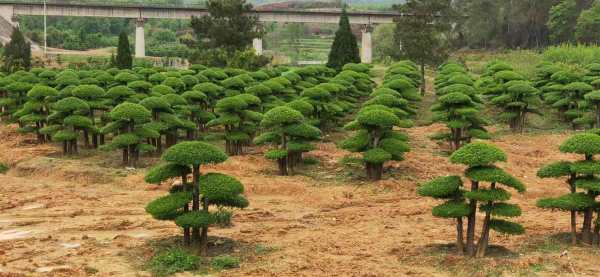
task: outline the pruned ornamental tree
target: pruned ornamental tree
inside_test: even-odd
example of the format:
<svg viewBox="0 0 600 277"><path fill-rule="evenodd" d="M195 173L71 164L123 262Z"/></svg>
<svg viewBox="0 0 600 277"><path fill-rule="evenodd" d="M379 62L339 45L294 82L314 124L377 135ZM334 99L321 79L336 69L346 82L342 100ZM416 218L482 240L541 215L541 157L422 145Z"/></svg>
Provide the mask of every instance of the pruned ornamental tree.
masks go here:
<svg viewBox="0 0 600 277"><path fill-rule="evenodd" d="M465 198L469 201L470 212L468 218L466 250L469 255L475 254L478 258L485 256L489 240L489 231L492 229L500 233L511 235L516 235L524 233L524 228L519 224L496 218L492 218L492 214L496 217L516 217L521 215L521 209L515 204L506 203L511 197L510 193L502 188L497 187L501 185L505 187L514 189L521 193L525 192L525 188L524 184L503 170L495 166L494 163L506 161L506 154L500 149L492 145L481 143L471 143L463 147L452 154L450 158L451 163L467 165L468 167L464 174L471 182L471 189L463 194ZM478 201L482 204L479 209L485 213L481 234L477 246L476 254L475 252L474 235L475 229L477 206ZM483 182L489 183L489 187L482 187Z"/></svg>
<svg viewBox="0 0 600 277"><path fill-rule="evenodd" d="M18 113L21 114L19 121L23 126L21 129L26 132L31 132L36 134L39 143L45 143L50 137L42 132L42 129L47 126L47 118L50 114L50 110L51 104L57 100L58 92L56 89L43 85L35 85L27 94L27 98L29 99Z"/></svg>
<svg viewBox="0 0 600 277"><path fill-rule="evenodd" d="M457 251L461 254L465 252L468 256L484 257L489 243L489 234L490 230L509 235L515 235L524 233L524 228L520 225L497 217L516 217L521 215L521 209L516 205L505 202L510 199L511 195L507 190L499 187L501 185L505 187L514 189L521 193L525 191L525 186L518 180L493 164L506 161L506 155L502 150L492 145L476 142L465 145L450 156L451 163L466 165L468 167L463 175L471 182L470 189L464 188L460 176L451 176L439 178L424 184L418 190L419 195L432 197L438 199L446 199L446 202L433 208L432 212L434 216L448 218L455 218L457 222ZM479 208L485 215L480 236L477 245L475 241L476 215L480 203ZM467 217L466 243L464 243L463 230L463 217ZM484 182L490 185L483 186Z"/></svg>
<svg viewBox="0 0 600 277"><path fill-rule="evenodd" d="M458 255L463 255L465 246L464 243L464 218L469 216L470 212L470 206L465 202L463 186L463 183L460 176L448 176L444 177L440 177L421 185L418 189L418 195L430 197L444 201L445 202L436 206L432 209L432 214L436 217L452 219L456 220L456 247Z"/></svg>
<svg viewBox="0 0 600 277"><path fill-rule="evenodd" d="M523 132L528 113L539 113L538 109L541 104L541 100L539 96L539 91L520 74L514 71L508 65L501 63L492 63L488 65L488 72L493 81L485 84L486 88L483 92L489 99L491 104L501 109L500 118L508 123L510 128L514 132Z"/></svg>
<svg viewBox="0 0 600 277"><path fill-rule="evenodd" d="M216 126L223 126L225 131L224 136L226 147L226 152L230 155L242 155L244 148L251 140L252 135L256 132L258 122L262 119L262 114L256 111L256 107L260 105L260 99L256 96L249 94L239 94L241 95L227 97L220 100L216 103L215 108L218 117L207 123L207 127Z"/></svg>
<svg viewBox="0 0 600 277"><path fill-rule="evenodd" d="M466 71L463 66L455 63L449 63L440 67L438 75L436 79L436 91L437 99L431 108L434 113L433 121L445 124L450 132L444 132L433 135L433 139L449 141L451 151L455 151L465 144L470 143L473 138L480 139L489 139L489 135L484 127L487 123L481 115L484 107L481 98L473 86L473 81Z"/></svg>
<svg viewBox="0 0 600 277"><path fill-rule="evenodd" d="M362 108L358 113L355 120L347 124L344 128L347 130L356 131L356 134L352 137L343 141L340 146L344 149L354 152L362 152L362 159L365 164L367 178L371 180L380 180L382 176L384 163L391 160L400 161L404 159L404 153L411 149L406 142L407 136L394 130L394 127L407 128L412 126L412 122L406 119L402 120L397 114L404 115L407 113L399 108L391 108L385 105L376 103L377 100ZM389 102L401 101L397 98L390 97ZM378 96L383 100L388 101L385 96Z"/></svg>
<svg viewBox="0 0 600 277"><path fill-rule="evenodd" d="M541 178L566 178L566 182L569 187L569 193L563 195L555 198L547 198L538 200L537 205L538 207L556 210L569 211L571 216L570 222L571 232L571 241L573 245L577 244L577 213L583 213L583 220L581 232L581 241L586 244L597 244L599 240L599 229L598 218L593 221L594 212L598 213L596 198L600 193L600 179L597 177L600 173L600 162L594 160L594 156L600 153L600 135L592 133L584 133L572 136L560 145L559 150L564 153L569 153L583 155L583 159L576 161L560 161L552 163L541 168L536 175ZM592 224L594 226L592 234Z"/></svg>
<svg viewBox="0 0 600 277"><path fill-rule="evenodd" d="M90 106L84 101L75 97L67 97L56 102L51 108L55 111L46 119L50 122L52 122L51 126L46 127L47 129L52 130L52 140L63 144L63 153L66 155L78 153L78 145L77 141L81 131L90 129L93 125L93 122L86 116L89 114Z"/></svg>
<svg viewBox="0 0 600 277"><path fill-rule="evenodd" d="M288 106L280 106L267 111L264 115L260 125L264 132L253 140L257 145L266 144L271 144L274 148L265 153L266 159L277 161L280 175L286 176L294 173L295 166L302 160L302 153L310 151L314 147L308 142L320 138L321 133L319 129L305 122L305 119L302 113Z"/></svg>
<svg viewBox="0 0 600 277"><path fill-rule="evenodd" d="M155 150L155 146L145 143L149 139L156 139L161 135L157 132L144 124L151 121L152 116L150 111L140 104L126 102L120 104L110 111L108 115L112 121L99 131L103 134L113 133L115 135L109 144L104 145L102 148L106 150L122 149L122 160L124 165L131 167L136 167L139 159L140 153L147 152L151 152Z"/></svg>
<svg viewBox="0 0 600 277"><path fill-rule="evenodd" d="M93 124L89 129L83 130L84 136L84 143L85 147L89 147L89 138L91 135L93 147L97 148L99 144L98 137L99 130L96 126L96 111L103 111L108 110L109 107L105 104L105 90L97 85L80 85L72 89L71 94L75 97L84 100L90 107L88 116Z"/></svg>
<svg viewBox="0 0 600 277"><path fill-rule="evenodd" d="M600 90L595 90L593 91L588 93L584 96L585 100L591 104L595 109L595 126L596 128L600 128Z"/></svg>
<svg viewBox="0 0 600 277"><path fill-rule="evenodd" d="M156 219L163 220L172 220L184 230L184 241L187 245L192 241L198 242L201 254L206 256L208 243L208 228L219 221L218 214L220 210L210 211L209 206L237 208L245 208L249 204L242 194L244 190L243 185L233 177L217 173L207 173L201 176L200 169L201 165L221 163L228 158L226 154L215 146L201 142L182 142L168 149L161 158L165 163L150 170L146 176L145 180L150 183L160 183L171 178L181 178L182 185L172 188L170 194L150 202L146 207L146 211ZM192 177L192 182L188 183L188 176L191 171Z"/></svg>

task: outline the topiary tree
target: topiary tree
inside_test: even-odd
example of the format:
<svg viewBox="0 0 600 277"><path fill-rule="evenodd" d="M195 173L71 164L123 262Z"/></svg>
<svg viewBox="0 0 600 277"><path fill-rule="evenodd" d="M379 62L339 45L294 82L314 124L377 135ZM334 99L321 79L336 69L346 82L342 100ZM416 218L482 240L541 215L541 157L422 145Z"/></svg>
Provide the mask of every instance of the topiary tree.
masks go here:
<svg viewBox="0 0 600 277"><path fill-rule="evenodd" d="M104 150L122 149L123 164L130 167L136 167L141 152L150 152L155 151L155 147L145 142L149 139L157 139L160 135L158 132L144 125L151 120L152 116L150 111L143 106L139 104L125 102L120 104L110 111L108 115L112 121L100 130L101 133L106 134L111 133L115 134L110 143L103 146Z"/></svg>
<svg viewBox="0 0 600 277"><path fill-rule="evenodd" d="M514 189L521 193L525 192L525 186L518 180L493 164L506 161L506 154L500 149L492 145L476 142L463 146L450 156L450 162L469 166L463 175L471 181L470 190L464 191L462 195L468 202L469 208L466 239L466 255L481 257L485 256L489 241L490 228L498 232L511 235L524 233L524 228L519 224L491 217L515 217L521 215L521 210L517 205L506 203L511 197L510 193L497 185ZM478 202L483 202L478 210L485 212L481 235L475 250L475 234L477 206ZM483 182L489 183L489 187L482 187Z"/></svg>
<svg viewBox="0 0 600 277"><path fill-rule="evenodd" d="M401 120L396 113L403 114L401 110L391 108L380 104L370 103L358 112L355 120L349 123L344 127L346 130L357 131L354 136L341 142L340 147L353 152L362 152L366 170L367 178L371 180L380 180L383 172L383 164L388 161L393 160L399 161L403 159L404 153L409 151L410 148L406 142L407 138L404 134L394 131L394 127L407 128L412 126L411 120Z"/></svg>
<svg viewBox="0 0 600 277"><path fill-rule="evenodd" d="M93 122L86 116L89 114L90 106L84 101L75 97L68 97L58 101L52 105L53 112L47 119L52 124L41 131L51 130L52 136L52 141L62 142L63 146L63 151L64 155L75 154L78 152L77 138L79 137L79 132L90 128L93 126Z"/></svg>
<svg viewBox="0 0 600 277"><path fill-rule="evenodd" d="M39 143L45 143L49 137L40 131L47 125L47 117L49 116L51 104L55 102L59 92L54 88L43 85L35 85L27 94L28 101L24 105L21 111L17 112L20 114L19 121L23 126L23 131L28 132L32 132L36 134Z"/></svg>
<svg viewBox="0 0 600 277"><path fill-rule="evenodd" d="M523 76L511 70L503 70L495 73L493 76L495 83L492 88L483 92L490 98L490 103L498 107L502 110L500 114L500 118L508 122L510 129L514 132L522 132L525 124L528 113L539 113L538 108L541 103L539 96L539 91L535 88L527 81L525 81Z"/></svg>
<svg viewBox="0 0 600 277"><path fill-rule="evenodd" d="M455 151L465 144L470 143L473 138L485 139L489 139L489 135L484 127L487 122L481 116L483 108L482 101L473 86L473 81L462 66L453 63L449 63L439 68L441 69L436 79L436 93L438 97L431 109L434 113L433 121L444 123L450 131L449 133L445 132L434 135L433 138L435 139L448 141L451 147L451 151Z"/></svg>
<svg viewBox="0 0 600 277"><path fill-rule="evenodd" d="M152 183L157 183L172 177L181 176L182 180L181 189L172 189L169 195L155 200L147 205L146 211L156 218L162 220L175 220L176 224L184 229L184 239L188 236L195 241L199 241L201 254L205 255L207 251L208 233L209 226L217 222L217 214L209 212L209 206L214 205L218 207L232 207L243 208L248 206L248 202L242 195L244 189L242 184L231 176L215 173L200 174L200 165L222 163L228 158L226 154L214 146L201 142L182 142L170 148L163 154L162 160L167 163L154 168L146 175L146 180ZM187 180L187 173L192 172L191 192ZM193 230L191 235L186 235L189 229ZM193 206L189 212L189 202Z"/></svg>
<svg viewBox="0 0 600 277"><path fill-rule="evenodd" d="M85 147L89 147L89 137L91 134L92 140L92 144L94 148L98 148L98 136L99 130L96 125L97 121L96 115L96 111L105 111L110 108L105 104L105 93L104 89L96 85L80 85L72 89L71 94L75 97L84 100L90 107L88 116L92 122L92 126L88 129L83 130L84 136L84 143Z"/></svg>
<svg viewBox="0 0 600 277"><path fill-rule="evenodd" d="M600 128L600 90L595 90L593 91L588 93L584 95L585 100L591 104L596 109L595 114L595 123L596 128Z"/></svg>
<svg viewBox="0 0 600 277"><path fill-rule="evenodd" d="M260 99L254 95L248 94L242 94L240 95L227 97L222 99L217 102L215 107L218 117L207 123L207 127L218 126L223 126L225 130L224 137L226 144L226 152L230 155L239 155L244 154L243 147L251 141L252 134L256 131L256 123L262 119L262 114L256 111L256 107L260 105Z"/></svg>
<svg viewBox="0 0 600 277"><path fill-rule="evenodd" d="M264 132L253 140L257 145L266 144L270 144L275 147L264 154L267 159L277 161L280 175L286 176L294 173L295 167L302 158L302 153L312 150L312 146L308 142L319 138L321 134L320 130L313 126L306 123L301 112L287 106L280 106L267 111L259 125Z"/></svg>
<svg viewBox="0 0 600 277"><path fill-rule="evenodd" d="M583 160L573 162L563 161L552 163L540 169L537 174L540 178L553 178L568 177L567 182L571 192L556 198L547 198L538 200L537 207L562 210L571 212L571 240L572 244L577 244L577 239L576 222L577 212L583 212L584 218L582 226L582 242L589 244L593 244L594 238L597 243L599 232L597 219L594 230L595 236L592 235L592 229L594 210L597 210L597 204L594 199L600 194L600 180L595 176L600 173L600 163L594 160L594 155L600 154L600 136L592 133L576 134L564 142L559 146L560 152L584 155Z"/></svg>
<svg viewBox="0 0 600 277"><path fill-rule="evenodd" d="M440 177L421 185L417 190L419 195L430 197L446 201L444 203L436 206L432 210L432 214L437 217L455 219L457 232L456 237L456 248L459 255L464 255L464 233L463 218L470 215L470 206L465 202L463 186L463 183L460 176L448 176L444 177Z"/></svg>

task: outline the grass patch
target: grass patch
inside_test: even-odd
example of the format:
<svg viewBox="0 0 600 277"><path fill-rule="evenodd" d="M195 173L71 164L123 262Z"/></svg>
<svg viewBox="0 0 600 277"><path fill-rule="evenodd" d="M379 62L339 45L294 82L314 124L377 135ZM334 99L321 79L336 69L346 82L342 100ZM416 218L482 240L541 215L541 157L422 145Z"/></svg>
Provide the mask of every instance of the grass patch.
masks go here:
<svg viewBox="0 0 600 277"><path fill-rule="evenodd" d="M211 266L213 269L218 271L226 269L230 269L239 267L240 262L239 258L228 255L221 255L223 256L218 256L213 258L211 261Z"/></svg>
<svg viewBox="0 0 600 277"><path fill-rule="evenodd" d="M259 244L255 246L255 254L259 255L263 255L271 253L280 249L277 247L268 246L260 244Z"/></svg>
<svg viewBox="0 0 600 277"><path fill-rule="evenodd" d="M198 270L201 259L200 257L192 254L181 248L171 248L159 253L152 258L147 265L149 270L156 276L168 276L177 273Z"/></svg>
<svg viewBox="0 0 600 277"><path fill-rule="evenodd" d="M496 60L502 60L513 66L514 70L524 75L529 78L535 77L536 66L543 61L542 55L539 51L531 50L506 50L504 51L491 52L489 51L469 51L457 52L453 57L455 60L464 61L471 72L475 74L483 74L485 67L489 62Z"/></svg>
<svg viewBox="0 0 600 277"><path fill-rule="evenodd" d="M318 165L320 163L319 159L318 159L314 157L304 157L302 160L303 164L306 165Z"/></svg>
<svg viewBox="0 0 600 277"><path fill-rule="evenodd" d="M10 169L9 166L4 163L0 162L0 174L5 174Z"/></svg>

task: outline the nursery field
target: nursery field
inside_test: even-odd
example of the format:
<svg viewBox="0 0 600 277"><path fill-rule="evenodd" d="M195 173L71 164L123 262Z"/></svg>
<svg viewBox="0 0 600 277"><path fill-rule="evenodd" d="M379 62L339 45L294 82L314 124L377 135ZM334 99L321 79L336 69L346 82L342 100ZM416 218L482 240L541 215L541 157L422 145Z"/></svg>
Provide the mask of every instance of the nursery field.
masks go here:
<svg viewBox="0 0 600 277"><path fill-rule="evenodd" d="M509 161L501 166L527 184L528 192L515 196L514 201L523 207L523 215L519 220L526 228L526 235L507 237L493 234L493 242L498 244L485 259L471 260L455 255L448 244L453 240L452 227L447 220L432 217L429 210L436 202L416 195L416 186L433 177L461 172L462 168L448 163L439 146L426 137L443 127L436 125L409 129L413 150L404 162L394 162L390 167L391 178L370 184L353 177L348 169L339 166L337 160L346 154L331 143L321 143L313 154L325 168L308 167L305 174L291 177L274 177L275 170L272 164L257 153L241 157L233 157L225 163L208 169L233 175L244 183L251 206L235 214L233 228L211 230L211 242L220 246L218 250L241 258L241 268L220 272L224 276L304 276L327 275L350 276L485 276L512 275L537 276L559 275L598 276L600 268L595 262L600 256L600 251L583 247L570 247L568 239L568 218L550 211L535 208L535 199L545 195L559 195L563 190L561 181L544 181L534 176L537 168L550 161L569 157L554 150L569 134L500 135L491 142L507 151ZM157 248L165 247L179 235L178 228L171 223L155 221L144 212L145 203L165 193L166 187L144 184L144 169L127 171L116 165L119 161L108 155L90 155L69 159L60 158L60 148L32 144L34 137L17 134L14 127L5 126L0 129L0 158L10 163L13 169L6 175L0 175L2 186L0 225L0 275L8 276L53 274L57 276L149 276L144 265Z"/></svg>
<svg viewBox="0 0 600 277"><path fill-rule="evenodd" d="M570 49L553 49L545 53L517 52L492 55L473 53L460 54L436 68L428 68L423 76L418 65L405 59L388 66L349 63L334 69L323 66L291 67L267 67L254 71L193 65L188 70L156 67L69 69L34 68L0 76L0 276L191 276L196 274L218 276L600 276L600 211L596 197L600 195L600 164L593 156L600 154L600 65L586 57L565 55Z"/></svg>

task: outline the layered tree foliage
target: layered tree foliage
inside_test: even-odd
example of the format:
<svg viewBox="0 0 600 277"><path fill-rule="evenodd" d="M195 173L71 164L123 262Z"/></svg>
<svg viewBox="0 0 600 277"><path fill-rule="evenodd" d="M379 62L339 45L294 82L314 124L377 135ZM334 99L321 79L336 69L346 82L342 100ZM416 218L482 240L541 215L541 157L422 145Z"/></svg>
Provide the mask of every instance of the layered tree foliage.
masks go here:
<svg viewBox="0 0 600 277"><path fill-rule="evenodd" d="M502 111L499 115L500 119L508 123L510 128L514 132L523 132L526 122L528 113L539 113L539 108L542 103L539 96L539 91L528 81L520 74L514 71L510 65L499 61L495 61L488 64L485 73L481 79L477 82L476 87L489 99L489 103L497 107Z"/></svg>
<svg viewBox="0 0 600 277"><path fill-rule="evenodd" d="M455 151L465 144L469 143L474 139L489 139L490 136L485 128L487 122L481 115L484 108L483 101L478 91L474 86L474 80L462 65L450 62L440 66L436 77L435 84L437 99L431 109L434 113L434 121L444 123L450 132L444 132L436 134L431 138L438 140L443 140L449 143L451 151Z"/></svg>
<svg viewBox="0 0 600 277"><path fill-rule="evenodd" d="M362 153L362 160L365 165L367 179L378 180L382 178L384 163L392 160L399 161L404 159L404 154L411 149L407 144L408 136L402 132L395 130L394 127L407 128L412 126L411 116L415 114L416 110L412 102L420 99L417 88L421 79L416 65L409 61L402 61L389 68L383 86L375 90L371 95L370 99L364 103L362 108L358 112L356 118L345 126L346 130L355 131L353 136L341 142L339 146L352 152Z"/></svg>
<svg viewBox="0 0 600 277"><path fill-rule="evenodd" d="M226 154L214 146L201 142L182 142L168 149L161 157L163 163L151 169L145 177L147 183L159 184L173 178L181 179L181 185L172 187L169 194L154 200L146 206L146 211L156 219L173 221L184 230L184 243L188 245L193 242L198 243L201 254L206 256L208 245L208 227L220 224L229 224L230 216L222 216L226 208L245 208L250 204L243 195L244 189L243 185L233 177L218 173L207 173L201 174L200 170L202 165L222 163L228 158ZM215 211L210 211L210 205L219 208ZM189 180L189 174L193 176L190 184Z"/></svg>
<svg viewBox="0 0 600 277"><path fill-rule="evenodd" d="M115 135L109 144L105 144L102 148L110 150L115 149L122 149L123 164L132 167L136 167L139 159L140 153L147 152L151 152L155 150L154 146L147 143L148 139L155 139L161 136L159 133L149 127L146 123L150 122L152 116L150 111L143 106L139 104L125 102L112 109L108 115L112 122L103 127L100 131L104 134L113 133Z"/></svg>
<svg viewBox="0 0 600 277"><path fill-rule="evenodd" d="M29 70L31 67L31 44L25 40L25 38L19 28L14 28L10 38L10 42L4 46L3 55L3 64L2 71L11 73L21 70Z"/></svg>
<svg viewBox="0 0 600 277"><path fill-rule="evenodd" d="M560 145L559 150L564 153L569 153L582 155L582 159L575 161L560 161L554 162L543 167L537 172L538 177L543 178L560 178L565 179L570 192L558 197L539 199L536 206L543 208L570 212L571 241L574 246L578 241L577 232L577 213L583 214L583 219L581 231L581 241L586 244L598 244L600 236L600 225L598 225L598 212L596 198L600 193L600 179L597 177L600 172L600 163L594 159L595 155L600 154L600 136L595 133L585 133L572 136ZM594 221L594 214L597 214Z"/></svg>
<svg viewBox="0 0 600 277"><path fill-rule="evenodd" d="M396 25L395 40L397 45L403 45L400 49L400 56L415 62L420 66L421 76L425 79L425 65L432 65L436 66L446 60L448 56L448 51L447 42L442 34L446 33L451 27L451 17L453 17L453 11L450 0L409 0L403 4L397 5L396 8L399 12L407 14L413 14L418 16L406 16L395 18ZM424 79L421 79L421 92L424 93L426 89Z"/></svg>
<svg viewBox="0 0 600 277"><path fill-rule="evenodd" d="M273 148L265 153L266 158L272 160L277 161L280 175L284 176L294 174L295 168L302 160L302 154L315 148L310 144L310 141L319 139L321 135L321 131L317 128L307 123L302 113L291 107L297 107L301 105L311 108L310 103L296 103L292 106L282 106L274 108L266 112L260 124L261 128L266 131L254 139L255 144L271 144Z"/></svg>
<svg viewBox="0 0 600 277"><path fill-rule="evenodd" d="M600 74L598 74L600 67L596 64L590 64L582 70L575 70L569 66L564 64L558 64L546 62L538 65L535 80L535 85L542 93L543 102L556 110L560 118L567 123L571 124L574 129L579 128L590 128L594 126L600 126L600 121L598 105L598 94L595 90L594 84L596 84Z"/></svg>
<svg viewBox="0 0 600 277"><path fill-rule="evenodd" d="M327 66L337 70L341 70L343 66L349 63L359 63L361 62L359 50L356 37L352 32L350 25L348 16L345 8L344 8L341 15L338 29L335 35L334 41L330 51Z"/></svg>
<svg viewBox="0 0 600 277"><path fill-rule="evenodd" d="M450 176L438 178L420 186L417 192L422 196L426 196L444 200L445 202L433 208L432 212L434 216L438 217L455 219L457 234L456 244L459 255L465 253L470 256L484 257L489 244L489 234L490 230L509 235L522 234L526 230L520 225L501 218L519 217L522 212L518 205L507 203L512 195L502 187L511 188L521 193L525 191L525 186L517 179L495 165L498 162L506 162L506 155L500 148L487 144L475 142L464 146L451 155L450 162L468 166L463 176L471 182L469 190L464 186L460 176ZM484 217L479 240L475 243L476 219L477 210L484 213ZM466 216L467 220L466 241L465 242L463 221ZM484 187L484 183L490 184Z"/></svg>

